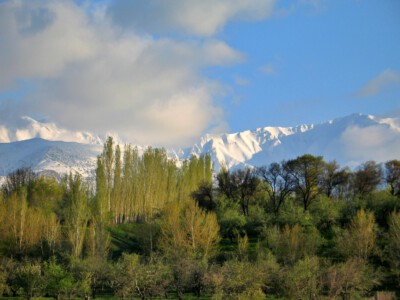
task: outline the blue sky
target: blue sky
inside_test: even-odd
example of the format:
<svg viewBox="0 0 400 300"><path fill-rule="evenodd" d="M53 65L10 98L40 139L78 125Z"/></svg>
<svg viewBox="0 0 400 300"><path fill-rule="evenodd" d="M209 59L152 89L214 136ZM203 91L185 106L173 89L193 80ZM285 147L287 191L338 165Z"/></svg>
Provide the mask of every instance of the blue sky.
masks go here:
<svg viewBox="0 0 400 300"><path fill-rule="evenodd" d="M0 122L5 126L16 121L23 114L53 122L63 128L101 133L108 131L116 132L128 141L161 145L189 145L205 132L238 131L271 125L290 126L305 123L317 123L353 113L360 113L396 116L400 115L400 0L302 0L284 1L262 0L206 0L202 1L180 0L125 1L121 0L93 1L4 1L0 2Z"/></svg>

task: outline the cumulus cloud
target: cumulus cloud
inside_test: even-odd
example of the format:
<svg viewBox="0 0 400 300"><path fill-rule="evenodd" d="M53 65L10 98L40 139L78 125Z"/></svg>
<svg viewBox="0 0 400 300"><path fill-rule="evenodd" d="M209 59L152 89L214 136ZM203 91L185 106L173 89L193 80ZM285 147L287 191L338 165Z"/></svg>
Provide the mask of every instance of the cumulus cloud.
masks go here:
<svg viewBox="0 0 400 300"><path fill-rule="evenodd" d="M349 160L360 161L374 160L380 162L384 162L391 159L399 159L399 154L398 149L400 149L400 134L399 130L382 125L374 125L362 128L357 126L351 126L344 131L341 137L341 141L344 145L346 154Z"/></svg>
<svg viewBox="0 0 400 300"><path fill-rule="evenodd" d="M147 1L137 0L128 1L122 0L114 0L107 10L107 14L115 23L124 28L130 27L147 32L159 32L178 31L186 34L202 36L211 36L222 29L227 22L233 19L252 20L258 20L271 15L273 11L275 0L203 0L199 1L187 0L145 0Z"/></svg>
<svg viewBox="0 0 400 300"><path fill-rule="evenodd" d="M241 62L244 56L217 39L188 40L178 41L171 38L157 38L132 31L121 31L102 14L90 14L72 1L1 1L0 2L0 82L0 91L11 90L19 79L28 80L34 85L33 90L22 98L19 113L46 117L47 121L54 122L72 130L86 130L96 132L115 131L128 140L143 143L167 145L182 145L189 144L206 130L223 126L224 122L222 112L213 99L224 91L220 84L201 75L202 68L216 65L225 66ZM207 10L205 5L197 16L195 8L206 4L211 5L210 1L193 1L193 9L187 0L182 2L182 9L176 22L197 34L210 35L231 18L238 17L260 18L266 14L273 1L212 1L216 6L205 19L201 21L202 11ZM172 7L164 7L168 1L113 1L108 13L116 17L124 3L136 3L137 7L130 15L133 20L138 9L142 11L144 17L151 2L166 15L172 14ZM261 2L268 3L261 12L256 13L255 7L262 8Z"/></svg>
<svg viewBox="0 0 400 300"><path fill-rule="evenodd" d="M386 69L377 76L371 80L358 91L356 92L356 96L361 97L369 97L374 96L380 93L385 90L389 87L395 85L400 85L400 72L395 71L390 69Z"/></svg>

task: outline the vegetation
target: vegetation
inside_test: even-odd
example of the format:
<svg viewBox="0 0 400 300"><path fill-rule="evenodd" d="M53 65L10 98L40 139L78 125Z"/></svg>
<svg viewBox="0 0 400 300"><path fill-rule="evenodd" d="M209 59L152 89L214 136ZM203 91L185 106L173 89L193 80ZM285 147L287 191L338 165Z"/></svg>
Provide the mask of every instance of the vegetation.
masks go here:
<svg viewBox="0 0 400 300"><path fill-rule="evenodd" d="M109 137L98 159L95 182L86 181L77 174L70 174L61 180L38 176L28 169L18 170L7 176L0 194L0 295L29 298L40 296L71 299L79 297L87 299L101 296L146 299L201 297L208 299L357 299L370 296L378 291L390 291L400 296L400 161L392 160L381 166L370 160L353 171L309 154L254 170L248 169L229 170L223 167L213 180L211 156L193 157L179 165L167 157L165 150L149 148L142 153L128 145L122 148Z"/></svg>

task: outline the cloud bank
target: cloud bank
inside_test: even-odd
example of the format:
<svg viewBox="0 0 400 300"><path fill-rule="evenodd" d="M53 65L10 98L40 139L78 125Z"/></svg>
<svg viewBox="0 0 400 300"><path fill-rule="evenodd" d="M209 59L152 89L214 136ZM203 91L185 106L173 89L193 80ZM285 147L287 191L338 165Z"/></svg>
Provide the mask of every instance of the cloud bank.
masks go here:
<svg viewBox="0 0 400 300"><path fill-rule="evenodd" d="M71 1L16 1L0 1L0 92L13 90L23 81L32 90L21 98L17 109L18 114L39 116L72 130L85 130L95 132L117 132L128 141L158 145L188 145L205 131L224 126L223 114L215 99L224 94L224 87L218 82L209 79L201 74L203 69L212 66L226 67L243 61L243 55L222 41L211 37L232 19L256 20L270 15L274 1L257 0L239 1L232 0L204 1L112 1L110 6L93 5L90 10ZM162 28L177 30L198 38L179 38L155 36Z"/></svg>
<svg viewBox="0 0 400 300"><path fill-rule="evenodd" d="M400 85L400 72L395 71L390 69L386 69L374 78L372 79L357 92L355 96L362 97L369 97L377 95L385 90L389 87L395 85Z"/></svg>
<svg viewBox="0 0 400 300"><path fill-rule="evenodd" d="M145 0L147 1L137 0L126 1L124 0L114 0L107 9L107 13L115 23L124 28L131 27L137 30L143 30L147 32L160 32L177 31L185 34L201 36L211 36L221 30L227 22L233 19L246 20L259 20L271 15L273 11L273 6L276 0L203 0L199 1L187 0Z"/></svg>
<svg viewBox="0 0 400 300"><path fill-rule="evenodd" d="M349 160L360 161L374 160L379 162L383 162L392 159L398 159L400 146L400 133L399 129L393 128L388 128L382 125L374 125L363 128L356 126L351 126L344 131L341 137L341 141L345 148L345 153Z"/></svg>

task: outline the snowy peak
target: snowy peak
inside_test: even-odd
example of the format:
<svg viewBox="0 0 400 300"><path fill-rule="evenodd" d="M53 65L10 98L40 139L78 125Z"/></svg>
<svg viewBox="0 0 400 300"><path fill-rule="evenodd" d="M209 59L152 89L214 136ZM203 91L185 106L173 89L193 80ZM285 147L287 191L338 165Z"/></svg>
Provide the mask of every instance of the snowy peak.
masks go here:
<svg viewBox="0 0 400 300"><path fill-rule="evenodd" d="M27 140L35 138L41 138L46 140L55 141L75 142L85 144L103 144L104 139L92 134L88 132L71 131L57 127L54 123L50 123L40 122L28 116L24 116L17 120L13 126L0 124L0 142L5 143Z"/></svg>
<svg viewBox="0 0 400 300"><path fill-rule="evenodd" d="M2 158L0 162L0 176L4 176L19 168L29 168L38 173L47 173L52 172L58 174L66 174L70 172L76 172L85 177L93 177L97 155L102 151L102 145L97 145L83 144L71 142L50 141L38 138L33 139L9 143L4 143L0 144L0 157Z"/></svg>
<svg viewBox="0 0 400 300"><path fill-rule="evenodd" d="M206 135L191 150L187 152L187 156L194 154L210 153L215 163L215 167L217 171L223 163L229 168L248 166L258 166L277 161L294 158L305 153L324 156L328 160L336 159L341 164L352 166L371 159L382 161L398 157L396 149L400 147L400 123L398 118L380 118L370 115L354 114L315 125L302 125L294 127L267 127L230 134ZM380 143L381 139L387 139L387 144L383 150Z"/></svg>
<svg viewBox="0 0 400 300"><path fill-rule="evenodd" d="M306 153L324 156L326 161L335 160L343 166L355 167L368 160L383 162L392 159L400 159L400 122L399 118L380 118L370 115L355 114L316 125L303 125L292 127L266 127L234 133L208 134L200 138L198 143L189 148L183 149L169 149L167 153L172 158L176 159L178 163L192 155L210 154L214 164L214 171L218 172L222 164L230 168L253 167L295 158ZM59 173L78 172L87 178L93 176L96 163L96 156L101 153L105 138L85 132L74 132L58 128L54 123L42 123L28 117L23 117L16 126L7 127L0 125L0 177L18 168L25 167L31 167L34 171L44 173ZM124 144L119 139L115 138L117 144ZM146 147L137 146L141 152Z"/></svg>

